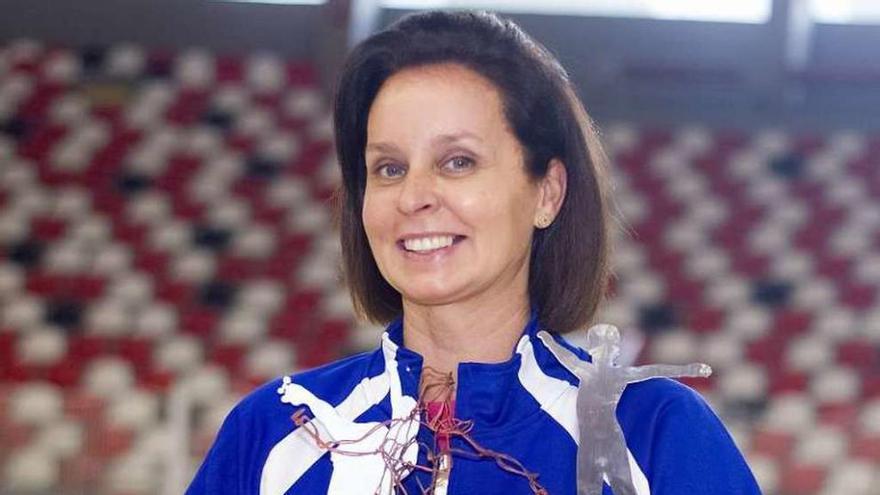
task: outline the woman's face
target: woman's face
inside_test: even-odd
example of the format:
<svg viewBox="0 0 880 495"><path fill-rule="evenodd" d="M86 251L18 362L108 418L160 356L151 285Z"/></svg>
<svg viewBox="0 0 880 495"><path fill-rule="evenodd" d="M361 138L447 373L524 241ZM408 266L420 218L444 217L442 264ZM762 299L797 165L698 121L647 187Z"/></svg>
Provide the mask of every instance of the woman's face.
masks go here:
<svg viewBox="0 0 880 495"><path fill-rule="evenodd" d="M509 129L503 113L501 96L492 83L475 72L456 64L441 64L403 70L387 79L373 102L368 119L366 154L367 180L362 213L366 234L374 257L384 278L411 303L432 306L452 303L490 293L501 294L526 290L531 236L543 199L541 181L531 181L525 170L521 146Z"/></svg>

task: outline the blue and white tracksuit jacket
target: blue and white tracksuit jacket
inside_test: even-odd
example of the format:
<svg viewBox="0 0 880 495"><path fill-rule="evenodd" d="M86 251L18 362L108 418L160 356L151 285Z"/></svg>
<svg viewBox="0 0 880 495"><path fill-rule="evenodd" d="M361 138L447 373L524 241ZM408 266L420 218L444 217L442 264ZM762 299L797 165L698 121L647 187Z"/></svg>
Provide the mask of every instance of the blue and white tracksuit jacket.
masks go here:
<svg viewBox="0 0 880 495"><path fill-rule="evenodd" d="M291 415L306 406L322 438L365 439L347 448L373 452L389 434L403 444L415 434L421 443L434 446L432 432L401 420L390 427L379 425L391 418L407 418L416 406L423 357L403 347L403 324L398 320L388 326L379 349L268 383L244 398L230 413L186 494L317 495L368 495L389 493L385 464L377 455L349 456L320 449L311 435L291 420ZM458 369L455 418L473 421L471 437L482 446L516 458L551 495L576 495L576 450L579 437L576 410L577 378L555 358L536 335L539 328L534 318L527 326L511 358L503 363L462 363ZM633 482L638 495L760 495L755 479L722 423L697 393L676 381L660 378L628 385L617 407L617 417L628 445ZM527 479L499 468L494 460L455 456L448 484L448 494L532 494ZM408 494L422 493L418 485L430 486L430 474L415 470L403 480ZM399 457L428 466L423 449L413 447L397 453ZM471 450L460 438L452 438L452 449ZM559 342L589 361L589 355L558 338ZM603 495L613 494L606 484Z"/></svg>

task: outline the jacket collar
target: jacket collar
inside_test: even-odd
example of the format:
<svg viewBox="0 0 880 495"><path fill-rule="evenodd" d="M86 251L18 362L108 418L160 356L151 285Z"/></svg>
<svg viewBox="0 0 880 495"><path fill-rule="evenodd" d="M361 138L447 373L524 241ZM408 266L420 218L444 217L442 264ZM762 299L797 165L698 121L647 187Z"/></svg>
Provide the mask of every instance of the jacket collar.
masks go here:
<svg viewBox="0 0 880 495"><path fill-rule="evenodd" d="M475 435L515 424L537 412L541 407L523 386L522 377L527 376L544 375L566 380L574 384L577 380L552 355L536 335L540 328L536 312L532 311L530 319L523 329L521 337L508 360L496 363L467 362L459 364L456 394L455 414L458 419L474 422ZM387 373L396 372L399 376L401 393L417 400L420 380L423 367L423 356L403 346L403 321L399 318L390 323L383 334L381 351L385 359Z"/></svg>

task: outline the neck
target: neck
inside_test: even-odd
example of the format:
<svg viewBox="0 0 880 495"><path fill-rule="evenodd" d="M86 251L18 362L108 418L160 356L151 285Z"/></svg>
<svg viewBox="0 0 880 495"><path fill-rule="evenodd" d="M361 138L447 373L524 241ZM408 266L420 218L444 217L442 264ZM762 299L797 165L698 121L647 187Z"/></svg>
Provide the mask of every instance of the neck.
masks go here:
<svg viewBox="0 0 880 495"><path fill-rule="evenodd" d="M456 382L458 364L464 362L498 363L508 360L530 316L527 290L519 294L503 293L490 298L476 298L448 305L422 306L404 301L403 309L404 341L407 347L423 356L425 365L443 373L450 373Z"/></svg>

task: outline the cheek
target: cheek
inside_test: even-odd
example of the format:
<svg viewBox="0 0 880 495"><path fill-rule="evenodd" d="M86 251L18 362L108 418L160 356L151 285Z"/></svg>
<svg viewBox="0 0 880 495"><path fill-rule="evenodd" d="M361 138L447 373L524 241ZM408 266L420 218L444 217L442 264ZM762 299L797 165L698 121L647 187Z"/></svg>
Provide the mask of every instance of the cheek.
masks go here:
<svg viewBox="0 0 880 495"><path fill-rule="evenodd" d="M366 235L371 245L373 244L373 241L376 236L378 226L377 224L378 220L381 216L376 210L377 204L373 198L369 195L365 194L363 202L362 215L362 220Z"/></svg>
<svg viewBox="0 0 880 495"><path fill-rule="evenodd" d="M374 242L387 236L391 226L389 222L391 217L390 213L384 205L389 204L376 194L367 192L364 196L362 212L362 219L367 237L372 247Z"/></svg>
<svg viewBox="0 0 880 495"><path fill-rule="evenodd" d="M477 193L465 195L457 202L459 217L477 230L488 233L484 238L497 247L502 243L521 244L523 237L530 237L532 229L531 206L532 198L524 194L501 194L497 190L487 189Z"/></svg>
<svg viewBox="0 0 880 495"><path fill-rule="evenodd" d="M505 211L503 215L513 243L523 249L528 249L531 245L532 236L534 231L534 219L536 199L531 190L523 189L516 194L511 196L508 203L504 205Z"/></svg>
<svg viewBox="0 0 880 495"><path fill-rule="evenodd" d="M500 195L485 187L468 187L450 191L445 195L446 205L452 216L468 230L464 234L482 237L480 233L489 234L483 239L491 239L501 233L505 223L501 222L506 202Z"/></svg>

